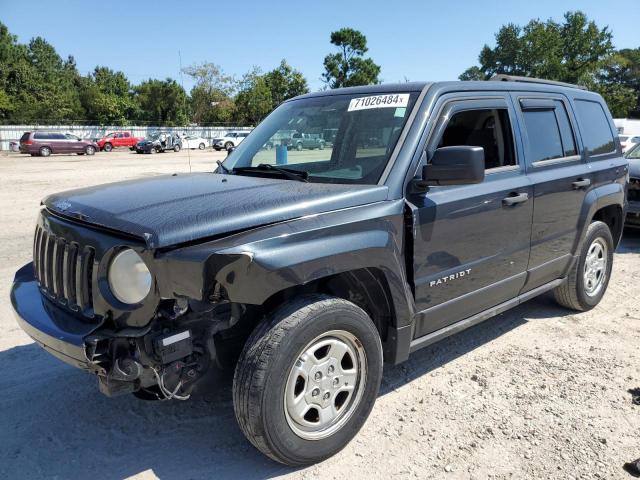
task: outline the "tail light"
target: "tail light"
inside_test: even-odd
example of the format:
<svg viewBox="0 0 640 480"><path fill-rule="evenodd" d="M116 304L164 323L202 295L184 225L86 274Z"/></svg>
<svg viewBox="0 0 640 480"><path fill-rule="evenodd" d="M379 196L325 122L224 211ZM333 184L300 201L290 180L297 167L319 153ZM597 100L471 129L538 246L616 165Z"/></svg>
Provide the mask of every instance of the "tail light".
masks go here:
<svg viewBox="0 0 640 480"><path fill-rule="evenodd" d="M33 141L31 140L25 140L27 141L19 142L23 145L32 145L33 143Z"/></svg>

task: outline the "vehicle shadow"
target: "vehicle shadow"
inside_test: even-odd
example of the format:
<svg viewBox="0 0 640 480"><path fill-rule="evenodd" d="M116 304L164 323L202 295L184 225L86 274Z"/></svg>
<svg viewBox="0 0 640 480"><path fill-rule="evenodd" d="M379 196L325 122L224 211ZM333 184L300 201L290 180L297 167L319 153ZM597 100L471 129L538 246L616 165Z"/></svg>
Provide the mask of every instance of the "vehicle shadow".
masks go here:
<svg viewBox="0 0 640 480"><path fill-rule="evenodd" d="M223 478L266 479L296 471L267 459L247 442L236 424L232 404L230 375L222 375L210 382L210 386L188 402L144 402L131 396L108 398L98 392L95 381L91 376L57 361L35 344L0 351L0 478L54 477L76 479L98 476L103 479L119 479L149 471L160 478ZM399 366L388 366L385 371L380 395L384 395L534 319L563 315L570 312L557 307L550 298L541 297L413 354L409 361Z"/></svg>

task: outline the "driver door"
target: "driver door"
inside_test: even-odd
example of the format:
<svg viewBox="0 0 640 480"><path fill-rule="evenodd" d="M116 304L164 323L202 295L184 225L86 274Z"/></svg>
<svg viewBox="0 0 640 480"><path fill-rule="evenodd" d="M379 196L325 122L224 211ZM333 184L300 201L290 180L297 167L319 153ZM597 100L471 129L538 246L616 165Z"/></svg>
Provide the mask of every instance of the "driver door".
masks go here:
<svg viewBox="0 0 640 480"><path fill-rule="evenodd" d="M427 192L407 194L413 211L414 231L413 245L414 255L413 271L416 307L418 312L413 338L421 337L516 297L525 283L529 256L533 206L533 189L525 172L520 145L514 142L516 124L515 115L510 98L497 92L489 98L455 99L441 102L438 122L427 145L427 159L438 147L460 145L481 146L485 154L485 180L479 184L430 187Z"/></svg>

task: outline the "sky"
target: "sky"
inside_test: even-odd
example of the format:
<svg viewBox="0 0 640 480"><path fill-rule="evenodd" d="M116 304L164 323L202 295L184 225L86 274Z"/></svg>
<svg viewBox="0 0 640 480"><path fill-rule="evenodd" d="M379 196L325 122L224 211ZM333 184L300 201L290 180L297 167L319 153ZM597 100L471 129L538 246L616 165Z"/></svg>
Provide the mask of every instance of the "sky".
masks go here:
<svg viewBox="0 0 640 480"><path fill-rule="evenodd" d="M206 1L123 1L99 2L87 0L28 1L0 0L0 19L21 42L28 42L33 36L41 36L51 43L63 57L73 55L81 74L89 73L97 64L123 71L134 84L146 79L173 77L189 90L193 83L186 75L180 78L180 56L184 66L205 62L217 63L228 74L240 76L255 65L266 71L275 68L283 58L305 75L312 91L322 88L323 57L335 50L329 41L330 32L346 26L361 30L368 39L368 53L382 68L380 77L383 82L434 80L453 80L468 67L477 64L477 57L484 44L493 44L495 34L501 25L511 22L523 25L533 18L561 20L564 11L581 9L601 27L608 26L613 33L616 48L640 48L639 12L629 4L596 0L569 1L561 0L450 0L440 1L318 0L311 2L282 0Z"/></svg>

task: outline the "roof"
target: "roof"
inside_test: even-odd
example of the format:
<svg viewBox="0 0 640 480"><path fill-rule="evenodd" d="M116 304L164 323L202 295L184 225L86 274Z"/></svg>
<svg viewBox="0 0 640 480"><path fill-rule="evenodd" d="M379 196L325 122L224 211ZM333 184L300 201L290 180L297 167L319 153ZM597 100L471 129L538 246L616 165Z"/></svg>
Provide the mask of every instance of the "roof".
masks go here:
<svg viewBox="0 0 640 480"><path fill-rule="evenodd" d="M392 83L324 90L294 97L296 99L351 94L360 94L365 95L387 93L414 92L420 92L426 87L433 88L437 90L456 91L537 91L549 93L580 94L597 96L597 94L571 84L524 77L508 77L508 82L502 76L500 79L484 81L449 81Z"/></svg>

